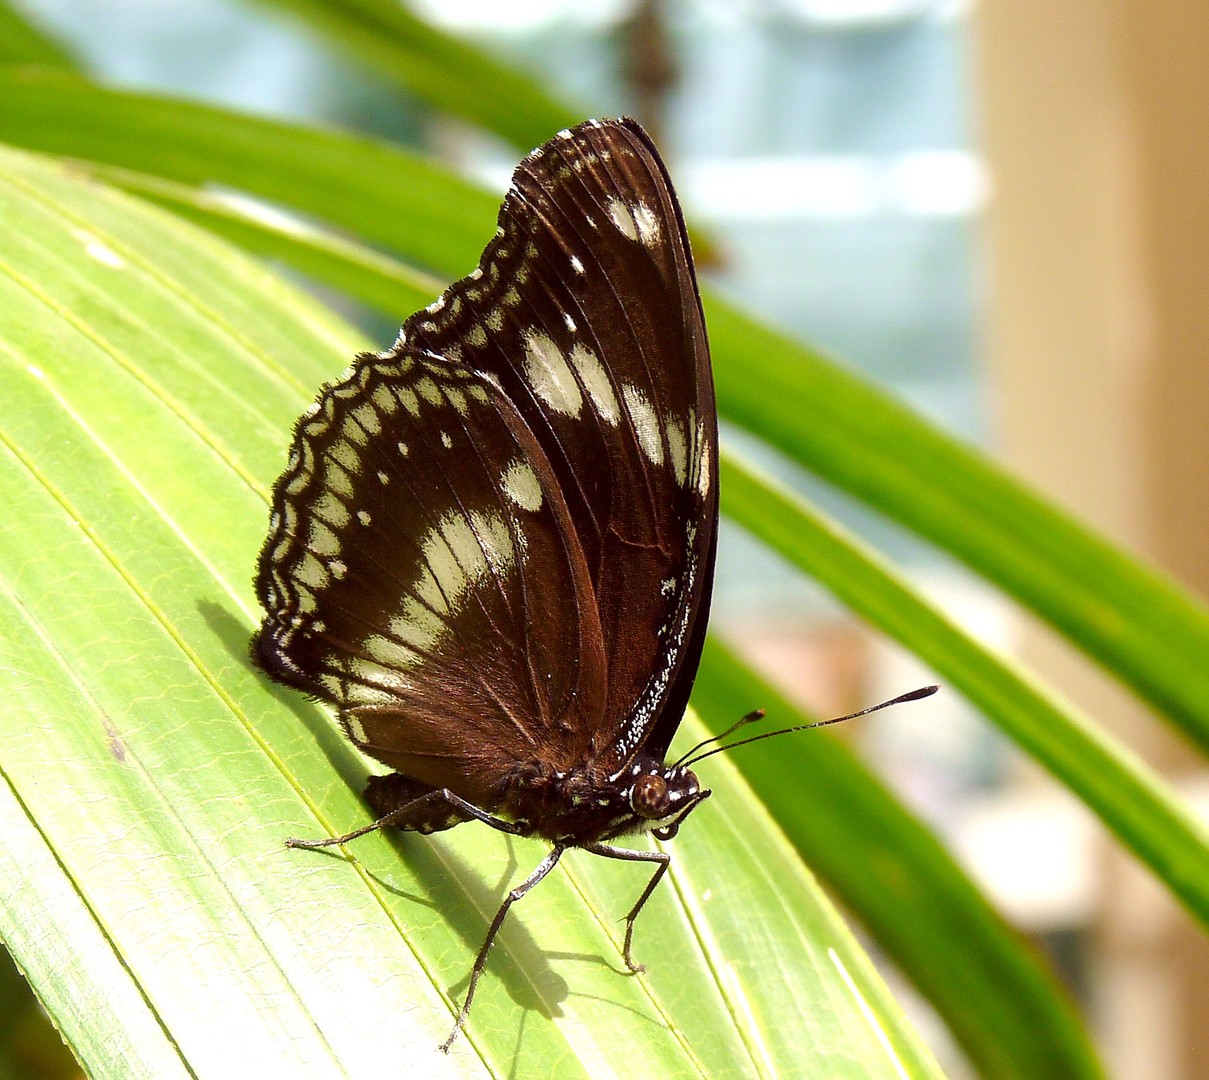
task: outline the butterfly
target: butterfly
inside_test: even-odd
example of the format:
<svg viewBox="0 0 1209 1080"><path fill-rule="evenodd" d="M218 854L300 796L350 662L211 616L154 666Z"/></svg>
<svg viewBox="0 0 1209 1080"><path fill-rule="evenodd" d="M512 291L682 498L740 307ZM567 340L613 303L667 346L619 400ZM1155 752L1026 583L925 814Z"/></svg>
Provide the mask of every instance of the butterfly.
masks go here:
<svg viewBox="0 0 1209 1080"><path fill-rule="evenodd" d="M390 350L362 355L298 420L286 469L274 486L269 534L260 555L255 589L266 614L252 644L252 659L271 677L332 704L350 741L394 771L371 778L364 796L382 825L429 834L475 819L506 833L543 838L551 852L501 906L474 965L467 993L445 1051L466 1021L477 982L508 907L547 875L568 848L654 865L654 874L627 917L623 958L632 972L633 922L670 863L666 852L618 847L613 840L644 831L666 840L709 794L686 765L664 762L684 712L702 651L714 571L718 515L717 419L705 324L685 224L666 169L652 141L634 120L587 121L561 133L520 162L478 267L406 322ZM368 828L331 840L290 842L297 846L345 842Z"/></svg>
<svg viewBox="0 0 1209 1080"><path fill-rule="evenodd" d="M588 121L559 134L519 163L479 266L406 322L390 350L361 354L337 382L326 386L295 426L287 467L274 486L269 532L260 554L255 590L266 614L250 646L252 658L270 677L333 705L349 740L393 771L370 778L365 795L376 822L336 838L286 841L297 848L341 844L382 826L430 834L475 820L507 834L544 838L551 852L502 902L474 962L464 1002L442 1050L447 1051L464 1025L490 949L510 907L541 881L571 847L612 859L653 864L654 872L626 918L623 957L631 972L643 971L631 954L635 920L671 863L666 851L621 847L613 841L644 832L667 841L710 793L689 766L719 751L815 724L788 728L701 751L762 714L758 711L669 764L666 755L689 700L706 633L718 528L718 425L705 323L687 233L667 171L651 139L634 120ZM926 696L932 686L874 707Z"/></svg>

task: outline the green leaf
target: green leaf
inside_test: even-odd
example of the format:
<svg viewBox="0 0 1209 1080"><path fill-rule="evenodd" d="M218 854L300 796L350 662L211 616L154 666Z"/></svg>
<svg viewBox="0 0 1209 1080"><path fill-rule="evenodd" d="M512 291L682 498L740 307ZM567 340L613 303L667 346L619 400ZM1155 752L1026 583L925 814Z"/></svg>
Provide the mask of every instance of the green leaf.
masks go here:
<svg viewBox="0 0 1209 1080"><path fill-rule="evenodd" d="M790 744L782 737L747 746L727 756L743 773L799 852L847 909L853 911L886 953L929 999L985 1079L1027 1077L1031 1080L1090 1080L1104 1076L1071 1002L1037 955L988 903L937 840L837 738L812 731ZM722 731L755 705L765 708L774 728L811 722L768 684L756 676L714 639L707 646L692 701L713 730ZM712 783L712 761L701 767L701 782ZM921 722L926 723L926 704L916 707Z"/></svg>
<svg viewBox="0 0 1209 1080"><path fill-rule="evenodd" d="M1142 760L1020 667L976 642L901 581L872 551L780 486L757 475L733 455L725 455L722 465L727 513L881 629L903 643L1000 726L1002 730L1074 792L1173 892L1195 917L1209 926L1209 832L1174 792Z"/></svg>
<svg viewBox="0 0 1209 1080"><path fill-rule="evenodd" d="M726 418L760 435L789 456L965 561L969 566L1025 604L1169 718L1202 747L1209 747L1209 614L1202 603L1168 577L1123 553L1024 487L974 449L959 444L886 395L801 343L794 342L730 307L715 303L709 307L710 337L720 361L716 366L719 399Z"/></svg>
<svg viewBox="0 0 1209 1080"><path fill-rule="evenodd" d="M807 861L869 929L899 965L928 996L986 1077L1090 1077L1100 1075L1093 1055L1070 1012L1068 1001L1029 949L998 918L933 837L841 749L828 742L786 773L783 755L770 745L745 751L736 761ZM272 255L370 303L398 287L403 309L429 299L436 287L406 300L412 282L406 267L346 244L334 250L329 239L315 232L279 231L274 223L243 216L233 227L234 210L183 187L104 169L104 174L225 234L255 251ZM712 644L693 698L717 724L728 724L757 702L772 709L782 725L801 722L785 701L748 673L738 673L734 660ZM741 510L745 501L761 506L761 492L748 480L750 499L739 498L740 517L750 529L763 531L759 517ZM879 609L857 590L838 589L859 612L876 619ZM822 555L823 567L860 566L859 551L849 554L845 540L834 540L844 549L839 560ZM875 577L868 591L874 599L883 594ZM791 508L789 533L795 529Z"/></svg>
<svg viewBox="0 0 1209 1080"><path fill-rule="evenodd" d="M525 152L549 138L556 130L574 125L589 114L563 105L548 93L538 79L494 58L486 51L434 28L415 16L396 0L258 0L257 7L280 12L297 26L328 41L382 77L402 87L445 112L489 130Z"/></svg>
<svg viewBox="0 0 1209 1080"><path fill-rule="evenodd" d="M91 166L90 173L173 212L266 259L276 260L389 315L393 312L418 310L436 298L447 283L370 249L293 218L244 209L226 197L126 169L106 166Z"/></svg>
<svg viewBox="0 0 1209 1080"><path fill-rule="evenodd" d="M383 244L403 233L411 238L410 261L445 272L450 260L464 273L477 261L484 234L489 234L498 210L498 197L457 180L451 184L449 171L381 140L241 115L209 106L98 87L81 78L28 69L0 72L0 139L32 149L100 162L193 185L217 184L254 194L339 225L360 237ZM400 208L400 198L405 206L403 221L384 220Z"/></svg>
<svg viewBox="0 0 1209 1080"><path fill-rule="evenodd" d="M28 64L71 71L77 68L77 61L65 47L8 3L0 2L0 65Z"/></svg>
<svg viewBox="0 0 1209 1080"><path fill-rule="evenodd" d="M345 855L285 850L283 836L329 834L367 820L358 796L366 766L321 709L257 676L244 653L256 616L249 575L265 528L267 487L281 466L289 428L322 376L335 374L364 341L263 270L187 224L29 156L0 152L0 215L11 227L0 261L0 362L7 405L0 419L0 620L0 678L9 715L0 749L0 826L22 846L0 856L0 931L92 1076L367 1074L389 1061L426 1075L697 1076L802 1074L853 1077L938 1076L935 1066L792 850L731 768L719 766L719 791L678 838L671 887L660 888L638 925L635 948L651 967L646 977L619 974L620 917L643 885L642 872L574 854L508 918L466 1033L448 1060L437 1053L487 921L506 887L538 860L542 847L469 827L435 838L366 836Z"/></svg>
<svg viewBox="0 0 1209 1080"><path fill-rule="evenodd" d="M789 771L782 755L765 764L771 749L753 759L769 767L745 770L763 799L791 832L794 843L936 1005L985 1076L1097 1076L1093 1055L1072 1024L1068 1004L1029 951L1006 929L931 836L886 796L872 776L853 766L842 770L832 757L822 755L817 768ZM104 174L208 224L258 252L272 254L372 303L396 284L405 298L411 283L406 268L351 246L332 247L329 239L312 232L279 231L265 221L242 217L232 226L235 210L182 187L108 169ZM746 699L737 691L729 696L730 720L754 701L770 701L768 689L748 680ZM721 659L701 673L697 699L724 663ZM800 786L820 794L817 807L807 812L798 792ZM830 842L838 828L816 827L822 813L840 820L838 842ZM866 845L855 841L871 836L877 850L866 860ZM838 783L847 801L830 802ZM904 896L903 882L914 882L914 895ZM779 700L779 716L787 723L785 702ZM792 796L776 797L792 785ZM899 886L887 889L886 877Z"/></svg>

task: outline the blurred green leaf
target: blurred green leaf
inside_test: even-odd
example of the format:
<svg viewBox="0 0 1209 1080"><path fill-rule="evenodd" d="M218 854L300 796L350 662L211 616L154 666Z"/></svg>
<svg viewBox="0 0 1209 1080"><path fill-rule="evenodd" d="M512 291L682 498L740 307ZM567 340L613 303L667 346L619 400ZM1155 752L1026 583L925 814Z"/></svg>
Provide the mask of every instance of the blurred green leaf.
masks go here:
<svg viewBox="0 0 1209 1080"><path fill-rule="evenodd" d="M0 65L32 65L74 71L78 66L76 59L69 50L11 4L0 0Z"/></svg>
<svg viewBox="0 0 1209 1080"><path fill-rule="evenodd" d="M233 204L229 198L186 185L117 167L93 166L89 172L114 185L165 208L262 257L279 262L387 314L417 310L427 305L444 289L443 281L359 244L281 214L265 215L262 211Z"/></svg>
<svg viewBox="0 0 1209 1080"><path fill-rule="evenodd" d="M760 435L789 456L945 549L1026 605L1169 718L1201 747L1209 747L1209 615L1201 602L1169 578L1124 553L1024 487L979 452L961 444L810 347L792 340L729 306L715 303L709 308L711 341L722 361L716 367L719 398L726 418Z"/></svg>
<svg viewBox="0 0 1209 1080"><path fill-rule="evenodd" d="M516 67L496 60L485 50L435 28L414 15L397 0L256 0L255 6L288 17L293 24L329 42L382 77L402 87L446 113L487 129L525 152L549 138L556 130L573 125L589 115L564 105L547 92L539 80Z"/></svg>
<svg viewBox="0 0 1209 1080"><path fill-rule="evenodd" d="M981 645L903 583L872 551L780 486L758 475L732 455L724 456L723 467L727 514L814 578L877 627L904 644L999 725L1003 731L1077 795L1113 831L1120 841L1150 867L1197 919L1209 926L1209 832L1177 795L1131 751L1018 666ZM1115 584L1105 580L1106 592Z"/></svg>
<svg viewBox="0 0 1209 1080"><path fill-rule="evenodd" d="M411 238L410 262L442 272L452 259L463 273L472 267L497 215L499 198L459 180L451 185L449 170L381 140L247 116L200 104L102 88L69 75L25 69L0 72L0 139L27 148L104 163L193 185L212 184L247 192L334 224L364 239L384 245L402 233ZM404 221L386 220L402 208Z"/></svg>
<svg viewBox="0 0 1209 1080"><path fill-rule="evenodd" d="M836 737L815 732L752 744L727 756L746 777L797 850L845 906L857 916L884 951L934 1005L983 1078L1029 1078L1033 1080L1090 1080L1104 1076L1072 1004L1033 949L998 915L938 841ZM692 701L713 730L722 731L756 704L768 712L767 730L811 722L769 684L760 679L715 639L707 645ZM710 761L700 770L703 783L713 783ZM915 706L921 723L927 723L927 703Z"/></svg>

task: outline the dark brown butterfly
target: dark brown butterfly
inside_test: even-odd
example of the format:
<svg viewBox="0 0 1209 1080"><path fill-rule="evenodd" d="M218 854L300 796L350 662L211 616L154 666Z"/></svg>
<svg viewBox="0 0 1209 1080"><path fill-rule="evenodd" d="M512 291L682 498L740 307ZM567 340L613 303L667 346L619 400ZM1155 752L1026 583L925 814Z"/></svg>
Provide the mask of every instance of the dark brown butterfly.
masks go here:
<svg viewBox="0 0 1209 1080"><path fill-rule="evenodd" d="M383 825L431 833L475 818L505 832L547 839L552 852L502 906L488 934L448 1046L465 1020L488 949L510 904L545 876L568 847L657 864L654 876L626 919L625 960L630 969L633 920L669 864L669 855L612 846L624 834L649 831L666 839L707 795L690 770L663 762L689 697L705 634L717 534L717 419L704 320L683 220L664 164L638 123L624 120L582 123L534 151L517 168L480 266L407 322L391 350L361 356L339 382L326 388L296 426L289 463L274 490L270 531L260 557L256 591L267 615L253 643L253 658L270 676L333 704L351 741L395 772L371 779L365 795Z"/></svg>
<svg viewBox="0 0 1209 1080"><path fill-rule="evenodd" d="M714 566L718 515L717 419L705 326L684 223L664 164L637 122L592 120L557 136L519 164L479 267L406 322L391 350L362 356L298 421L286 470L278 481L255 586L267 615L252 644L252 659L274 678L333 704L351 741L395 771L370 779L365 795L379 820L335 840L289 841L294 846L337 844L384 825L430 834L475 819L504 832L547 839L552 851L500 907L475 961L466 998L444 1050L464 1024L491 945L512 902L536 885L572 846L610 858L655 863L655 872L626 918L624 959L632 971L633 922L670 863L667 853L613 846L622 835L646 832L667 840L705 797L688 759L664 763L684 711L702 652Z"/></svg>

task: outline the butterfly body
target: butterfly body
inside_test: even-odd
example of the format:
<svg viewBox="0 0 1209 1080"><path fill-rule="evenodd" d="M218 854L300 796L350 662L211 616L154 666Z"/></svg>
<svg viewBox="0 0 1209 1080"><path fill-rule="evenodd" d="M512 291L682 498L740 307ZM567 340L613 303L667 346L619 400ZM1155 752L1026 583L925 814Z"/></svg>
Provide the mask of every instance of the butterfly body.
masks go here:
<svg viewBox="0 0 1209 1080"><path fill-rule="evenodd" d="M298 420L286 470L278 480L255 585L266 615L252 646L252 659L272 677L332 704L350 741L394 771L371 779L365 797L382 825L431 834L470 820L550 841L553 852L504 903L480 952L456 1034L504 911L574 846L611 858L657 863L659 868L627 919L626 963L634 917L669 864L665 852L614 849L611 839L644 831L666 839L708 794L689 769L664 761L686 707L703 646L714 567L718 510L717 419L704 321L685 227L666 171L650 139L634 121L589 121L552 139L520 163L478 267L405 323L392 349L363 355Z"/></svg>
<svg viewBox="0 0 1209 1080"><path fill-rule="evenodd" d="M563 773L548 771L538 762L516 768L501 784L498 795L476 803L482 809L515 825L515 835L534 836L565 847L585 846L631 834L667 831L694 805L709 795L691 770L670 766L641 754L618 777L603 776L593 768ZM440 832L471 819L440 800L418 805L419 801L437 790L398 773L372 778L365 798L380 820L393 814L392 827L425 833ZM415 807L410 817L405 812L407 807Z"/></svg>

